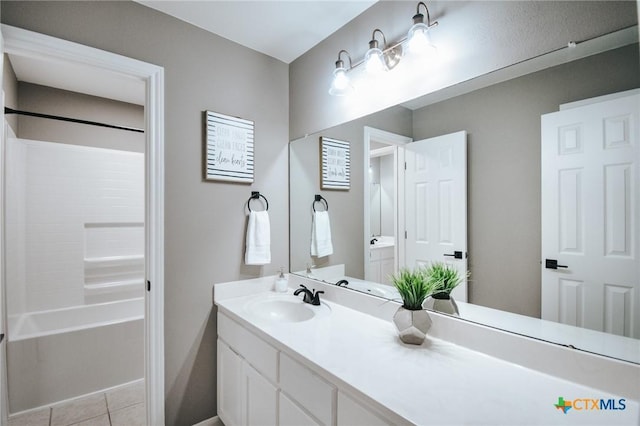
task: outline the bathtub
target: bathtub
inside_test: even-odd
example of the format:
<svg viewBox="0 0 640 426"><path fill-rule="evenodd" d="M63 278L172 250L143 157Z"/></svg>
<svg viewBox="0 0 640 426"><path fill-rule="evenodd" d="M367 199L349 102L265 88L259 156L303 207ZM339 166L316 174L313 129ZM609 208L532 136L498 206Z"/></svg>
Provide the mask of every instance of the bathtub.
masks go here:
<svg viewBox="0 0 640 426"><path fill-rule="evenodd" d="M9 332L7 338L7 371L9 387L9 412L15 413L91 393L143 378L144 374L144 297L127 300L29 313L9 317Z"/></svg>

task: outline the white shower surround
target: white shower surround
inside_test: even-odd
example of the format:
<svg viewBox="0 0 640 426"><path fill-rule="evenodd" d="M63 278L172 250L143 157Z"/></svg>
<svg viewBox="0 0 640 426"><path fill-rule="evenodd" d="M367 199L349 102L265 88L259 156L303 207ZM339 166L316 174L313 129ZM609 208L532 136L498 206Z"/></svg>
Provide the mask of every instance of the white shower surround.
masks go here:
<svg viewBox="0 0 640 426"><path fill-rule="evenodd" d="M144 288L144 154L131 152L22 139L8 139L7 144L7 234L12 260L7 266L7 289L9 315L48 310L143 296Z"/></svg>

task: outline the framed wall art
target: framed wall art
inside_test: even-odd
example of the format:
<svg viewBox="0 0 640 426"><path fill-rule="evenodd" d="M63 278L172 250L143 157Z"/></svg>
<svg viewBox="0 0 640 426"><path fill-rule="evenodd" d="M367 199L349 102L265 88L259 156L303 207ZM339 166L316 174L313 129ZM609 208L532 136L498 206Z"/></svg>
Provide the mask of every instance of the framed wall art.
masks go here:
<svg viewBox="0 0 640 426"><path fill-rule="evenodd" d="M252 183L254 179L254 122L249 120L209 111L205 111L206 140L205 159L205 180L212 180L247 183Z"/></svg>
<svg viewBox="0 0 640 426"><path fill-rule="evenodd" d="M350 190L350 142L324 137L320 137L321 175L321 189L325 189Z"/></svg>

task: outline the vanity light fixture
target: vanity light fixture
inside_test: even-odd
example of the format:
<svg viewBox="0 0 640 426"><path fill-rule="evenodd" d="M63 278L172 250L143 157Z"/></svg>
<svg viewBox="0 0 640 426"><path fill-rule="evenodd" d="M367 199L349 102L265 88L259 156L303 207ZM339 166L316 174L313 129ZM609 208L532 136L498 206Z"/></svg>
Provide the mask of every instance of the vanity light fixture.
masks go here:
<svg viewBox="0 0 640 426"><path fill-rule="evenodd" d="M353 91L353 87L350 82L350 79L347 73L352 67L352 61L349 53L345 50L339 50L338 59L335 63L334 77L328 94L335 96L344 96ZM346 54L349 60L349 69L345 68L344 62L341 58L341 54Z"/></svg>
<svg viewBox="0 0 640 426"><path fill-rule="evenodd" d="M419 2L416 9L416 13L413 17L414 25L409 29L407 37L407 50L413 53L420 54L432 54L436 53L436 48L431 42L429 33L429 29L438 25L438 21L431 22L428 8L424 2ZM427 24L424 23L424 15L420 11L420 6L423 5L427 16Z"/></svg>
<svg viewBox="0 0 640 426"><path fill-rule="evenodd" d="M351 92L354 88L351 83L348 74L355 68L363 64L367 74L375 76L391 70L399 64L405 50L420 56L436 53L436 47L430 42L429 29L438 25L437 21L431 22L429 12L425 3L421 1L417 4L416 13L413 17L413 24L406 37L388 47L384 33L378 28L374 29L367 51L363 60L353 65L351 57L346 50L340 50L333 74L333 80L328 93L335 96L343 96ZM344 52L349 59L349 68L345 67L341 56ZM427 17L427 24L424 23L424 16L420 11L420 6L424 7ZM376 37L377 33L381 34L383 45L381 49L379 41Z"/></svg>

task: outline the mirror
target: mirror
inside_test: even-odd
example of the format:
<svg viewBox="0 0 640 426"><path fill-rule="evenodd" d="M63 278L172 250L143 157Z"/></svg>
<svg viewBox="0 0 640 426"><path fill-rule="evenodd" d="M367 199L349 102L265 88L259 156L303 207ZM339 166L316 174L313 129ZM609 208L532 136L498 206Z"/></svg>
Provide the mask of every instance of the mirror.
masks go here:
<svg viewBox="0 0 640 426"><path fill-rule="evenodd" d="M469 282L468 287L468 303L460 311L460 317L507 330L633 362L640 363L639 330L617 332L630 338L572 326L581 324L581 318L564 318L566 324L542 322L542 249L541 212L542 206L541 115L559 111L561 105L638 88L640 84L637 26L631 29L631 41L582 58L547 67L538 66L546 60L538 57L533 73L516 72L515 79L499 78L497 83L470 90L471 84L444 90L437 102L419 99L369 115L291 142L290 147L290 264L292 273L306 274L307 266L314 265L311 276L334 283L335 276L346 276L354 281L347 286L391 299L395 297L392 286L366 286L369 260L365 256L371 235L383 235L383 213L373 212L373 185L365 180L365 128L369 127L418 140L434 137L463 130L467 131L467 229ZM319 191L318 141L320 136L349 141L351 145L351 187L349 191ZM328 200L334 251L330 256L315 259L309 256L312 200L315 193L320 193ZM402 264L402 237L393 248L396 271ZM639 230L636 225L633 243L638 251ZM637 173L632 175L636 186L639 178Z"/></svg>

